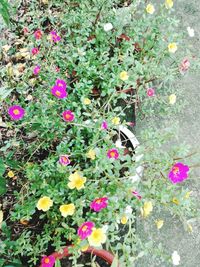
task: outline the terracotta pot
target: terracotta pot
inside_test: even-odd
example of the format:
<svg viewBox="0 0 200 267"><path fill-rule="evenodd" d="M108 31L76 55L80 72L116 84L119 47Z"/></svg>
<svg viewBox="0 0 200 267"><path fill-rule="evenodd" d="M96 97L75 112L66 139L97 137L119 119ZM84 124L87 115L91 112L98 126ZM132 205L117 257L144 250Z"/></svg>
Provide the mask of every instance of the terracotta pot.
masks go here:
<svg viewBox="0 0 200 267"><path fill-rule="evenodd" d="M112 264L112 263L114 259L114 255L107 251L103 249L98 249L91 247L90 247L84 252L82 253L87 253L98 256L100 258L106 261L107 263ZM70 256L72 254L70 253L69 252L69 247L72 247L72 245L64 248L62 253L56 252L55 252L50 256L54 256L55 259L62 259ZM39 266L42 267L42 266L43 265ZM120 265L117 266L120 267Z"/></svg>

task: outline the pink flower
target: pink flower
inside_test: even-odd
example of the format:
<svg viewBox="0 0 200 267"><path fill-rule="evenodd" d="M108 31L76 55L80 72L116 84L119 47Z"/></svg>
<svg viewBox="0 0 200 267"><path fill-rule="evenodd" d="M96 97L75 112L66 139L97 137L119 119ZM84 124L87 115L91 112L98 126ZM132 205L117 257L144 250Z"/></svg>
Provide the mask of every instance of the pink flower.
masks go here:
<svg viewBox="0 0 200 267"><path fill-rule="evenodd" d="M179 183L183 181L188 178L188 174L189 168L188 166L183 164L184 163L178 163L174 164L174 165L170 171L168 175L168 177L172 183L177 184L175 183Z"/></svg>
<svg viewBox="0 0 200 267"><path fill-rule="evenodd" d="M142 197L141 196L137 191L134 191L132 192L134 196L140 200L141 200Z"/></svg>
<svg viewBox="0 0 200 267"><path fill-rule="evenodd" d="M73 121L75 116L74 115L70 110L67 110L62 113L63 118L66 122L70 122Z"/></svg>
<svg viewBox="0 0 200 267"><path fill-rule="evenodd" d="M38 40L42 38L42 31L40 30L36 30L34 33L35 39Z"/></svg>
<svg viewBox="0 0 200 267"><path fill-rule="evenodd" d="M104 198L98 198L92 201L91 205L90 203L90 208L97 212L98 212L107 207L108 203L108 198L106 197L102 197Z"/></svg>
<svg viewBox="0 0 200 267"><path fill-rule="evenodd" d="M24 35L25 33L26 35L29 31L27 27L23 28Z"/></svg>
<svg viewBox="0 0 200 267"><path fill-rule="evenodd" d="M66 89L67 87L67 85L65 81L61 79L57 79L55 85L61 88Z"/></svg>
<svg viewBox="0 0 200 267"><path fill-rule="evenodd" d="M103 121L101 125L101 129L106 130L108 129L108 123L105 121Z"/></svg>
<svg viewBox="0 0 200 267"><path fill-rule="evenodd" d="M25 111L21 106L15 105L13 106L11 106L8 110L8 114L10 115L11 119L15 120L19 120L24 117Z"/></svg>
<svg viewBox="0 0 200 267"><path fill-rule="evenodd" d="M183 60L180 65L179 70L182 75L184 75L186 73L190 66L190 63L188 59L187 58L183 59Z"/></svg>
<svg viewBox="0 0 200 267"><path fill-rule="evenodd" d="M35 47L31 50L32 54L33 55L37 55L39 53L39 49Z"/></svg>
<svg viewBox="0 0 200 267"><path fill-rule="evenodd" d="M93 222L89 221L84 223L78 228L78 235L81 239L82 240L86 238L91 235L92 231L92 227L93 229L95 225Z"/></svg>
<svg viewBox="0 0 200 267"><path fill-rule="evenodd" d="M62 99L67 97L67 93L65 89L56 85L54 85L51 90L51 93L58 98Z"/></svg>
<svg viewBox="0 0 200 267"><path fill-rule="evenodd" d="M147 94L150 98L151 97L155 95L155 89L153 88L148 88L147 90Z"/></svg>
<svg viewBox="0 0 200 267"><path fill-rule="evenodd" d="M135 125L135 123L133 122L128 122L128 125L132 127L136 126Z"/></svg>
<svg viewBox="0 0 200 267"><path fill-rule="evenodd" d="M33 71L34 75L38 75L40 71L41 67L40 69L40 66L37 65L34 69Z"/></svg>
<svg viewBox="0 0 200 267"><path fill-rule="evenodd" d="M55 263L55 257L50 255L51 256L43 256L43 257L41 261L41 267L53 267Z"/></svg>
<svg viewBox="0 0 200 267"><path fill-rule="evenodd" d="M61 37L55 32L57 31L51 31L50 33L52 40L52 41L57 42L61 40Z"/></svg>
<svg viewBox="0 0 200 267"><path fill-rule="evenodd" d="M56 72L60 72L60 68L57 66L56 65L55 70Z"/></svg>
<svg viewBox="0 0 200 267"><path fill-rule="evenodd" d="M107 155L108 158L111 158L118 159L119 155L119 153L117 149L113 148L113 149L108 150Z"/></svg>
<svg viewBox="0 0 200 267"><path fill-rule="evenodd" d="M59 159L59 163L64 166L66 166L70 164L69 156L67 155L61 155Z"/></svg>

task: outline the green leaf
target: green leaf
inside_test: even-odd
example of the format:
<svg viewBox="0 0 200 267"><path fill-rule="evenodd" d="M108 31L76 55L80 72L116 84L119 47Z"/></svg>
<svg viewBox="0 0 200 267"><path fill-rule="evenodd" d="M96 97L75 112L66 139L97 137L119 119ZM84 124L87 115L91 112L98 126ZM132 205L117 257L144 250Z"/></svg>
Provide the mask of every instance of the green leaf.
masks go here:
<svg viewBox="0 0 200 267"><path fill-rule="evenodd" d="M5 178L1 177L0 178L0 196L6 193L7 189L6 186L6 182Z"/></svg>
<svg viewBox="0 0 200 267"><path fill-rule="evenodd" d="M115 256L113 261L111 267L118 267L119 265L118 258L119 257Z"/></svg>
<svg viewBox="0 0 200 267"><path fill-rule="evenodd" d="M61 267L61 265L60 260L57 259L55 263L55 267Z"/></svg>
<svg viewBox="0 0 200 267"><path fill-rule="evenodd" d="M0 157L0 176L2 176L4 174L5 170L5 166L3 161Z"/></svg>

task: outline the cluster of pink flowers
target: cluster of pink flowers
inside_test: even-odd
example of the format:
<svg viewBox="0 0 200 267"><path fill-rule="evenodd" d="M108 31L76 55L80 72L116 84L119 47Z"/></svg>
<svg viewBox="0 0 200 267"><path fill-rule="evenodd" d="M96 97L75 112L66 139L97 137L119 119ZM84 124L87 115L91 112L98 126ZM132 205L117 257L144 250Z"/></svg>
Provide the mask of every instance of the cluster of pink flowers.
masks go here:
<svg viewBox="0 0 200 267"><path fill-rule="evenodd" d="M52 87L51 92L52 94L58 98L62 99L67 97L67 95L68 95L66 90L67 86L66 82L65 81L61 79L57 79L55 85Z"/></svg>

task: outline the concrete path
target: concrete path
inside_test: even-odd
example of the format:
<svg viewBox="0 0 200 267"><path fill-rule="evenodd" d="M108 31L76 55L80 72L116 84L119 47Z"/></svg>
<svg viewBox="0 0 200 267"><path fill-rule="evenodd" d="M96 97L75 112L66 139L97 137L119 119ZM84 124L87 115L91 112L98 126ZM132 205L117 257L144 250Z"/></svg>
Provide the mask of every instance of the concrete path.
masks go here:
<svg viewBox="0 0 200 267"><path fill-rule="evenodd" d="M161 242L170 255L174 250L178 251L181 258L180 267L196 267L200 266L200 219L192 223L193 229L192 234L185 231L182 224L176 219L171 217L171 215L166 213L154 214L155 218L162 217L166 223L160 231L156 230L155 225L149 225L149 222L140 221L138 225L138 230L145 240L155 240L155 247ZM200 150L200 73L193 74L189 72L187 75L179 79L175 85L178 90L182 91L182 95L183 99L178 101L186 100L187 104L184 110L182 110L179 114L175 114L171 119L171 121L178 121L180 126L179 135L179 143L185 142L191 146L191 151ZM186 42L192 49L195 55L199 58L200 54L200 0L176 0L175 3L175 11L181 20L181 27L185 30L189 26L195 29L195 38L187 38ZM169 264L163 263L162 262L154 259L152 254L152 257L143 257L135 267L169 267L173 265ZM200 201L200 168L193 171L194 180L191 180L189 185L195 196L195 201ZM138 123L136 129L137 137L143 127L142 124ZM154 126L154 120L149 123Z"/></svg>

